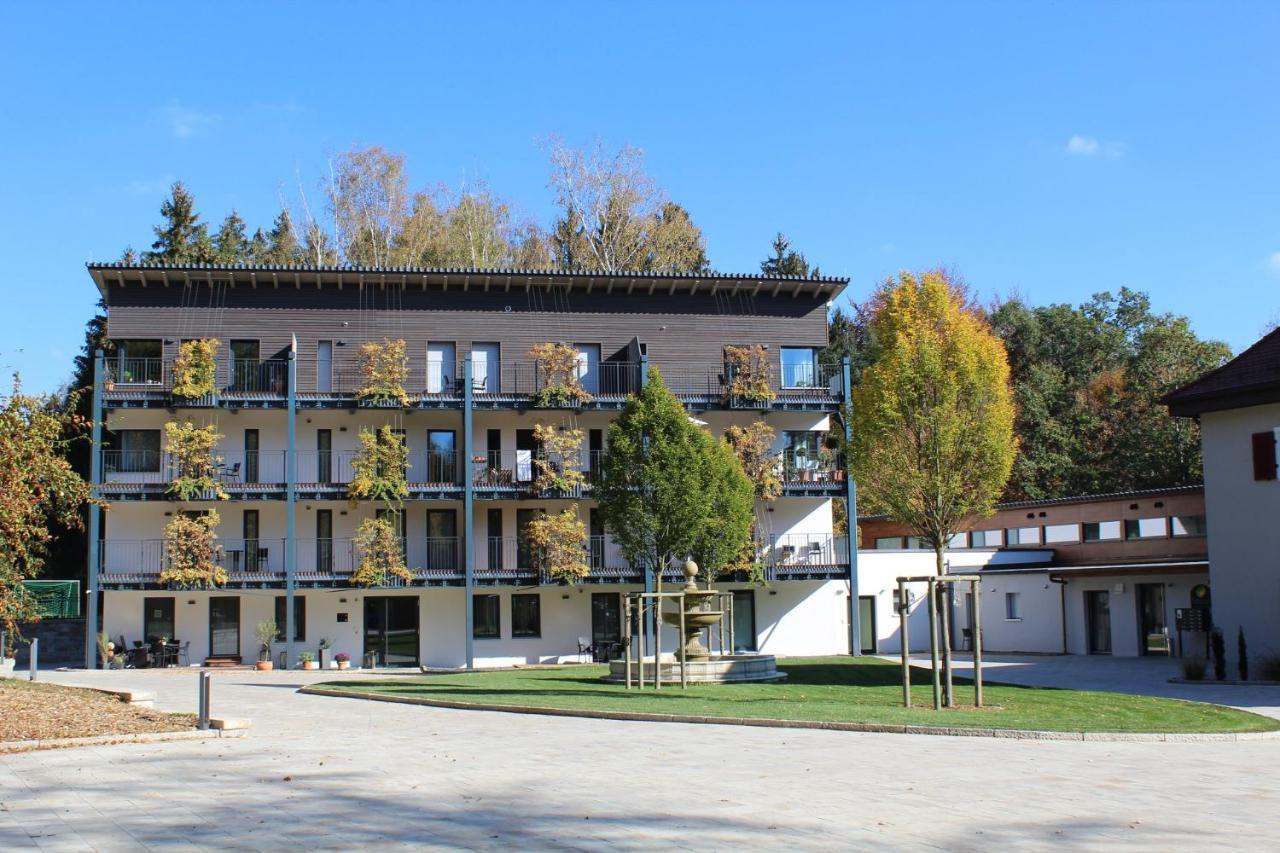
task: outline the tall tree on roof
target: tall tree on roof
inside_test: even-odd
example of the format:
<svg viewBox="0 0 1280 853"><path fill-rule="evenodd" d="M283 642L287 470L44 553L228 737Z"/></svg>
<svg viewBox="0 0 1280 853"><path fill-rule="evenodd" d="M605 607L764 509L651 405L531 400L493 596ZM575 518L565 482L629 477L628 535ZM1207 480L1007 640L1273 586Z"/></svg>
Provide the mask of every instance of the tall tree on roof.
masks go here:
<svg viewBox="0 0 1280 853"><path fill-rule="evenodd" d="M250 260L249 251L249 242L246 236L246 224L234 208L225 218L213 240L214 261L220 264L229 264L244 263Z"/></svg>
<svg viewBox="0 0 1280 853"><path fill-rule="evenodd" d="M337 243L345 260L352 264L371 267L391 266L396 238L409 214L409 195L404 155L391 153L379 145L366 148L354 148L342 153L333 161L327 191Z"/></svg>
<svg viewBox="0 0 1280 853"><path fill-rule="evenodd" d="M991 514L1007 483L1017 449L1008 362L1001 340L991 331L984 316L968 302L966 293L940 270L917 275L905 272L883 284L872 298L872 326L877 354L852 396L853 436L849 450L866 509L884 513L913 530L935 553L937 574L946 573L945 553L952 536L966 528L972 518ZM949 638L943 637L944 667L947 672L947 704L951 706ZM944 636L948 619L943 607Z"/></svg>
<svg viewBox="0 0 1280 853"><path fill-rule="evenodd" d="M790 243L782 232L778 232L772 244L773 255L763 260L760 265L762 273L771 276L817 277L821 275L820 270L816 265L811 268L804 255L793 250Z"/></svg>
<svg viewBox="0 0 1280 853"><path fill-rule="evenodd" d="M615 273L624 271L699 272L708 268L702 234L682 207L669 203L655 181L643 169L643 151L628 145L608 155L599 141L589 150L569 148L562 140L552 139L550 155L552 171L549 183L561 210L551 234L553 252L562 268L596 270Z"/></svg>
<svg viewBox="0 0 1280 853"><path fill-rule="evenodd" d="M182 264L204 262L200 259L211 247L207 231L194 207L194 198L182 182L172 184L170 197L163 202L160 211L164 222L154 228L156 239L152 245L152 250L143 253L142 260L147 263Z"/></svg>

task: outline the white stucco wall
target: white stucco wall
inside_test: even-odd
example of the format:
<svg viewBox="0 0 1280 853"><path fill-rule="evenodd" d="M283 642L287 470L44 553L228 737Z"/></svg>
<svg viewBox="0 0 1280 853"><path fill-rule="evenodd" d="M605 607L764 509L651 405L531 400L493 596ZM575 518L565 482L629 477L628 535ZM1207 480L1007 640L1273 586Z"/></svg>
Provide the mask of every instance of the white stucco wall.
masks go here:
<svg viewBox="0 0 1280 853"><path fill-rule="evenodd" d="M1234 661L1236 630L1241 627L1254 654L1280 653L1280 522L1280 481L1254 481L1253 476L1251 434L1280 428L1280 403L1205 414L1200 417L1204 465L1213 620L1226 636L1227 656Z"/></svg>

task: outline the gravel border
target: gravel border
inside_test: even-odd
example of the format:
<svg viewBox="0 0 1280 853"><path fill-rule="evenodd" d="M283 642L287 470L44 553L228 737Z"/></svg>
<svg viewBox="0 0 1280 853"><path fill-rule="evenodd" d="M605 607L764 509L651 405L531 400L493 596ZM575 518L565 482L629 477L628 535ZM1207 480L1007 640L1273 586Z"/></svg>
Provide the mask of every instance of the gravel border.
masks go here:
<svg viewBox="0 0 1280 853"><path fill-rule="evenodd" d="M1023 740L1114 742L1230 742L1280 739L1280 731L1227 733L1060 732L1033 730L976 728L871 723L772 719L547 708L409 697L307 686L298 690L304 694L370 700L450 709L628 721L750 726L795 729L817 729L852 732L996 738Z"/></svg>
<svg viewBox="0 0 1280 853"><path fill-rule="evenodd" d="M230 737L244 737L247 733L246 729L208 730L189 729L176 731L128 734L114 734L74 738L65 738L0 742L0 754L11 754L39 750L132 743L153 743L173 741L203 740Z"/></svg>

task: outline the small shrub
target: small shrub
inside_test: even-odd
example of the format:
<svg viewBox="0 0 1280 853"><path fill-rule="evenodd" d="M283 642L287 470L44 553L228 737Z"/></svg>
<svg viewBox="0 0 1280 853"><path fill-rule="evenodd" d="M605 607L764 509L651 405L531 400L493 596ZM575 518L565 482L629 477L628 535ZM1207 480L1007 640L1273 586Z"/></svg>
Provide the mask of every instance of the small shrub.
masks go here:
<svg viewBox="0 0 1280 853"><path fill-rule="evenodd" d="M340 663L350 662L350 657L349 653L343 652L339 652L334 655L334 661Z"/></svg>
<svg viewBox="0 0 1280 853"><path fill-rule="evenodd" d="M298 653L297 658L299 663L307 663L314 662L315 658L315 654L309 651L302 651Z"/></svg>
<svg viewBox="0 0 1280 853"><path fill-rule="evenodd" d="M279 634L279 626L272 618L258 622L255 628L255 636L260 645L259 661L271 661L271 646Z"/></svg>
<svg viewBox="0 0 1280 853"><path fill-rule="evenodd" d="M1238 627L1237 647L1238 659L1238 671L1240 680L1247 681L1249 672L1248 661L1247 647L1242 627Z"/></svg>
<svg viewBox="0 0 1280 853"><path fill-rule="evenodd" d="M1207 661L1202 657L1183 657L1180 662L1183 678L1192 681L1198 681L1203 680L1207 670Z"/></svg>
<svg viewBox="0 0 1280 853"><path fill-rule="evenodd" d="M220 342L217 338L182 341L172 367L172 378L171 393L177 397L192 399L214 393L216 389L216 360Z"/></svg>
<svg viewBox="0 0 1280 853"><path fill-rule="evenodd" d="M587 531L575 508L569 508L556 515L540 514L526 526L525 533L529 545L535 554L539 567L555 580L570 583L588 576L591 570L586 560L587 550Z"/></svg>
<svg viewBox="0 0 1280 853"><path fill-rule="evenodd" d="M1225 679L1226 675L1225 644L1223 636L1220 629L1215 628L1211 635L1211 645L1215 678L1220 681Z"/></svg>

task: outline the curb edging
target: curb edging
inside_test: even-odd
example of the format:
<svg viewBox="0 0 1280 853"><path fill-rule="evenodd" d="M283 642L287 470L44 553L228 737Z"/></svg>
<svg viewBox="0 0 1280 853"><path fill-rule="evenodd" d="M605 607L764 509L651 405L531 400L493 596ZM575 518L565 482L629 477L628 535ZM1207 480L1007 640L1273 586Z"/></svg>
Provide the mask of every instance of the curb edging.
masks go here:
<svg viewBox="0 0 1280 853"><path fill-rule="evenodd" d="M13 754L38 750L133 743L148 743L242 737L248 733L246 729L204 730L191 729L168 732L121 734L114 734L74 738L61 738L0 742L0 754Z"/></svg>
<svg viewBox="0 0 1280 853"><path fill-rule="evenodd" d="M1061 732L1035 730L976 728L870 723L709 716L533 707L487 703L474 703L400 696L306 686L297 691L304 694L387 702L449 709L625 721L726 725L795 729L815 729L850 732L969 737L1024 740L1114 742L1230 742L1280 739L1280 731L1227 733Z"/></svg>

